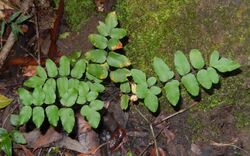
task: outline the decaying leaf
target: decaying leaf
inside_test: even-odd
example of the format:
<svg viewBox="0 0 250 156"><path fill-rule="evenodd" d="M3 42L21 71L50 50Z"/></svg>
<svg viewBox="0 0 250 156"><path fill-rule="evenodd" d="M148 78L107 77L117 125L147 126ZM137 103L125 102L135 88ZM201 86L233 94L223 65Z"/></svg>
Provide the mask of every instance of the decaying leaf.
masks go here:
<svg viewBox="0 0 250 156"><path fill-rule="evenodd" d="M9 105L12 101L12 99L9 99L9 98L5 96L0 94L0 109L4 108Z"/></svg>
<svg viewBox="0 0 250 156"><path fill-rule="evenodd" d="M33 144L32 147L33 145L34 149L37 149L43 146L48 145L51 143L55 142L63 138L63 135L57 132L54 128L50 128L46 133L45 135L40 135Z"/></svg>
<svg viewBox="0 0 250 156"><path fill-rule="evenodd" d="M0 1L0 20L4 18L5 18L6 14L5 16L4 10L12 10L13 8L6 3L2 1Z"/></svg>
<svg viewBox="0 0 250 156"><path fill-rule="evenodd" d="M29 77L37 75L36 74L36 70L37 66L29 65L30 66L25 66L23 69L23 76L25 76Z"/></svg>
<svg viewBox="0 0 250 156"><path fill-rule="evenodd" d="M166 152L160 147L158 147L158 150L157 148L159 156L166 156ZM150 147L150 156L156 156L157 154L156 153L156 149L152 147L151 149Z"/></svg>

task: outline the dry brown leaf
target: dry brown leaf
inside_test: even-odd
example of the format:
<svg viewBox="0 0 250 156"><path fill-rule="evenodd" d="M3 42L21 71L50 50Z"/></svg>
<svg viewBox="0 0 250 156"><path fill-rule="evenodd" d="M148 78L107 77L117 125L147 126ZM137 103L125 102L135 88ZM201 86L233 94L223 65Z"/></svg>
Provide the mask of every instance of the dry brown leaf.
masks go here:
<svg viewBox="0 0 250 156"><path fill-rule="evenodd" d="M32 131L27 133L23 133L24 136L27 143L27 146L30 148L34 148L32 146L36 141L38 138L38 137L42 135L39 129L36 129Z"/></svg>
<svg viewBox="0 0 250 156"><path fill-rule="evenodd" d="M45 135L40 135L37 140L33 143L34 150L35 150L43 146L45 146L57 141L63 138L62 134L61 134L54 130L56 129L52 128L49 128L49 129L46 133Z"/></svg>
<svg viewBox="0 0 250 156"><path fill-rule="evenodd" d="M167 128L169 127L165 127L162 132L162 135L166 138L167 142L168 143L169 143L173 140L175 139L175 134L171 131Z"/></svg>
<svg viewBox="0 0 250 156"><path fill-rule="evenodd" d="M30 65L25 67L24 66L22 73L23 71L23 76L32 77L30 76L35 76L36 74L36 70L37 66Z"/></svg>
<svg viewBox="0 0 250 156"><path fill-rule="evenodd" d="M25 156L34 156L32 152L23 145L19 145L21 144L17 145L20 146L25 153Z"/></svg>
<svg viewBox="0 0 250 156"><path fill-rule="evenodd" d="M83 115L77 114L77 119L78 123L77 121L78 125L78 135L80 135L80 134L88 132L90 129L91 131L91 126L89 124L82 116Z"/></svg>
<svg viewBox="0 0 250 156"><path fill-rule="evenodd" d="M191 146L191 150L194 154L198 155L201 155L202 154L201 147L198 145L192 143Z"/></svg>
<svg viewBox="0 0 250 156"><path fill-rule="evenodd" d="M158 147L158 150L159 156L166 156L166 152L160 147ZM151 147L153 148L150 148L150 156L156 156L156 152L155 148Z"/></svg>
<svg viewBox="0 0 250 156"><path fill-rule="evenodd" d="M6 3L2 1L0 1L0 10L9 9L14 9Z"/></svg>
<svg viewBox="0 0 250 156"><path fill-rule="evenodd" d="M71 138L67 136L64 136L63 139L58 142L55 143L55 146L60 147L66 149L72 150L80 153L89 153L89 149L85 146L79 143L78 141Z"/></svg>
<svg viewBox="0 0 250 156"><path fill-rule="evenodd" d="M89 150L87 151L91 151L91 150L99 145L99 141L97 133L92 129L87 121L79 114L77 114L78 132L78 137L79 143L83 146L84 146ZM99 151L97 151L96 153L98 156L99 152Z"/></svg>
<svg viewBox="0 0 250 156"><path fill-rule="evenodd" d="M5 16L4 10L6 10L9 9L7 10L12 9L10 10L14 9L7 4L1 1L0 2L0 20L4 18L5 18L6 14Z"/></svg>

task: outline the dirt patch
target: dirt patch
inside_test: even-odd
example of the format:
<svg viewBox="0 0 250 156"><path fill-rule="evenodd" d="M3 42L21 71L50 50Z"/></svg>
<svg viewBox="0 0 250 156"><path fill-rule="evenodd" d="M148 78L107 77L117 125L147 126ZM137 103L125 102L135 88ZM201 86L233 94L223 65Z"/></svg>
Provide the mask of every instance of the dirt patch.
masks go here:
<svg viewBox="0 0 250 156"><path fill-rule="evenodd" d="M98 22L103 20L104 19L103 16L93 15L93 16L89 18L87 23L81 28L79 32L70 32L70 34L67 38L63 39L59 39L57 43L58 47L60 51L66 54L70 54L71 52L78 51L85 52L91 49L92 48L92 44L88 41L88 36L91 34L96 32L97 31L96 28L98 24ZM71 31L70 30L65 23L61 28L61 33L67 32Z"/></svg>

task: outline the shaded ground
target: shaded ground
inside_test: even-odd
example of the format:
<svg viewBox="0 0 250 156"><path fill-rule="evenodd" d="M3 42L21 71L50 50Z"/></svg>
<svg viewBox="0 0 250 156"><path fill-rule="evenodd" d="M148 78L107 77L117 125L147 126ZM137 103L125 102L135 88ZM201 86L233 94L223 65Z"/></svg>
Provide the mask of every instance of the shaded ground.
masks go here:
<svg viewBox="0 0 250 156"><path fill-rule="evenodd" d="M249 38L250 34L249 30L250 26L250 1L244 0L227 0L223 1L215 0L201 0L197 1L189 0L185 1L180 0L168 1L161 0L157 1L137 1L129 0L118 2L117 10L122 26L128 29L129 33L130 43L125 47L128 55L135 65L137 67L146 71L150 74L152 70L148 60L152 60L153 56L159 56L165 59L171 67L173 64L173 53L177 50L182 50L186 53L193 48L200 49L207 60L210 53L216 49L224 56L234 58L240 62L242 66L241 71L223 76L220 85L215 87L211 94L203 91L201 95L200 107L194 109L184 117L178 116L171 120L169 124L178 134L174 141L169 144L181 144L187 151L196 149L196 153L201 153L203 151L202 155L249 155L237 149L224 145L230 143L234 143L245 150L249 150L250 146L247 142L250 137L249 126L250 116L249 112L250 106L249 92L250 54ZM183 95L184 99L182 103L182 108L190 104L188 96ZM167 102L163 100L162 105L168 112L174 109L166 107ZM215 144L221 146L211 146L212 141L225 144ZM197 148L201 150L197 152ZM186 139L187 141L181 142Z"/></svg>
<svg viewBox="0 0 250 156"><path fill-rule="evenodd" d="M172 118L166 123L155 128L156 135L161 129L164 132L157 138L158 146L166 152L166 155L175 156L185 156L189 155L194 156L221 156L250 155L241 150L230 145L232 144L250 152L250 78L250 34L250 2L247 0L211 0L207 1L203 0L197 1L188 0L160 1L152 0L144 1L140 0L136 1L132 0L124 1L119 0L117 7L118 14L121 26L127 28L129 32L129 42L125 48L128 55L133 61L135 66L146 71L151 72L148 60L152 60L152 56L161 56L171 64L174 51L180 49L186 52L193 48L202 49L206 58L212 50L217 49L223 56L238 60L242 65L241 71L237 72L234 76L230 76L224 75L219 86L214 89L212 95L202 91L202 97L200 101L200 106ZM117 107L119 102L119 93L116 86L111 85L103 96L104 101L110 101L110 109L104 115L104 122L99 131L101 143L107 141L116 127L124 128L128 134L128 140L124 145L125 150L132 150L135 155L139 155L148 145L152 138L148 123L143 119L133 107L127 112L123 112ZM100 14L93 15L79 32L70 32L70 36L64 39L58 41L59 50L67 54L73 51L80 51L85 52L92 47L87 39L88 35L96 31L97 22L103 19L104 15ZM18 108L16 90L24 78L19 73L21 69L16 69L16 71L10 72L1 77L0 90L15 100L10 106L0 112L2 126L11 127L7 118L11 112ZM169 106L165 100L161 100L163 111L162 115L166 116L176 112ZM152 122L156 119L157 114L149 114L145 108L137 106L142 113ZM109 148L103 148L102 155L123 155L125 154L121 149L111 154ZM182 108L186 107L194 101L187 96L183 95ZM69 31L67 25L62 25L61 33ZM111 114L112 117L107 117Z"/></svg>

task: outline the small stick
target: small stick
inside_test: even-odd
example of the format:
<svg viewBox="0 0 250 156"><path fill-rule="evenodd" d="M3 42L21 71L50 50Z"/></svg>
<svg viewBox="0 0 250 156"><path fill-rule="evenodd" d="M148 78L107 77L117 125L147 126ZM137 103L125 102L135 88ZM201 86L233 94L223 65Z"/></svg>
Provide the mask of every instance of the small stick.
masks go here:
<svg viewBox="0 0 250 156"><path fill-rule="evenodd" d="M186 108L179 111L168 116L164 118L160 121L152 125L154 125L154 126L158 125L167 120L175 116L185 112L187 111L198 104L199 103L195 102L193 104Z"/></svg>
<svg viewBox="0 0 250 156"><path fill-rule="evenodd" d="M143 115L139 109L138 110L136 106L135 108L136 110L143 118L149 125L150 129L153 139L153 140L155 147L156 152L156 156L159 156L158 148L156 139L153 127L152 123L150 123L150 121Z"/></svg>
<svg viewBox="0 0 250 156"><path fill-rule="evenodd" d="M152 139L151 141L147 146L139 155L140 156L142 156L150 146L154 144L154 142ZM155 138L156 140L164 129L165 127L161 129L156 136Z"/></svg>
<svg viewBox="0 0 250 156"><path fill-rule="evenodd" d="M234 145L236 144L230 143L218 143L213 141L212 140L210 144L214 146L223 147L233 147L238 149L246 153L247 154L249 154L249 152L243 149L238 146Z"/></svg>
<svg viewBox="0 0 250 156"><path fill-rule="evenodd" d="M35 25L36 31L37 45L37 52L38 60L37 58L38 62L38 65L40 65L41 61L40 62L41 54L41 48L39 40L40 36L39 31L38 16L37 9L36 10L36 6L34 3L35 17Z"/></svg>
<svg viewBox="0 0 250 156"><path fill-rule="evenodd" d="M39 66L40 63L39 62L41 61L39 60L31 53L25 48L21 45L19 44L18 44L21 49L22 49L36 61Z"/></svg>

